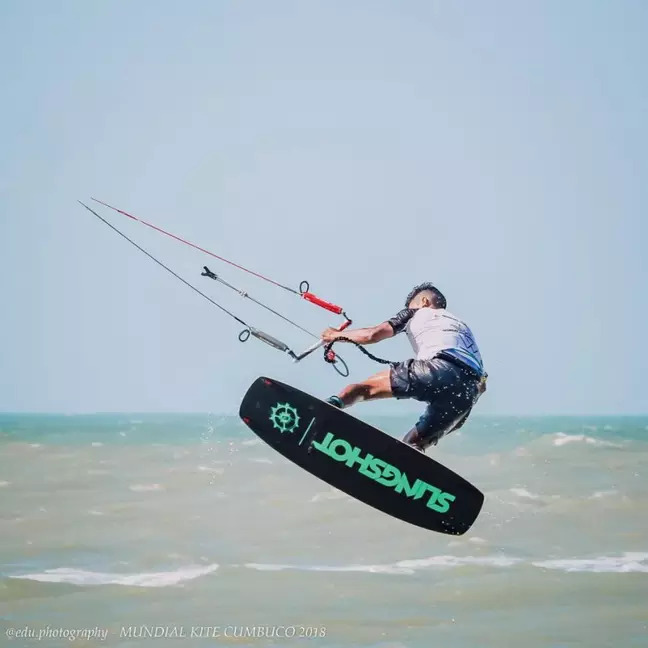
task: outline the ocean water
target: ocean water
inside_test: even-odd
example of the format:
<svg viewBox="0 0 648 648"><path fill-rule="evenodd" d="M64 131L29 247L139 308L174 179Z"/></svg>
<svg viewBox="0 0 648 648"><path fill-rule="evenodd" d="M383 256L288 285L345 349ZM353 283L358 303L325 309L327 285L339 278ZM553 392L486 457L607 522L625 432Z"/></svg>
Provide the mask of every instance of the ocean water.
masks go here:
<svg viewBox="0 0 648 648"><path fill-rule="evenodd" d="M648 646L648 418L475 418L429 453L486 492L483 512L469 533L458 538L433 533L399 522L335 490L290 463L256 438L237 418L202 415L117 415L59 416L0 414L0 646L93 646L283 646L405 648L442 646L465 647ZM395 436L409 428L410 418L368 419Z"/></svg>

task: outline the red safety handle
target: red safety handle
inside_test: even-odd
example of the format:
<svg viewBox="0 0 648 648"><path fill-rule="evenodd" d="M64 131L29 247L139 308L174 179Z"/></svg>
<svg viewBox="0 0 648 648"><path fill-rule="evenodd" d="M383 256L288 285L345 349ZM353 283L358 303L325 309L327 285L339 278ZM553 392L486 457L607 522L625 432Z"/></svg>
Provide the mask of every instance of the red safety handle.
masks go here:
<svg viewBox="0 0 648 648"><path fill-rule="evenodd" d="M338 314L342 314L343 310L342 307L336 305L326 301L318 297L314 294L310 292L306 291L301 293L301 296L308 301L329 311Z"/></svg>
<svg viewBox="0 0 648 648"><path fill-rule="evenodd" d="M348 317L345 312L344 315L346 319L346 321L335 330L340 331L342 331L349 327L352 323L352 320L348 318Z"/></svg>

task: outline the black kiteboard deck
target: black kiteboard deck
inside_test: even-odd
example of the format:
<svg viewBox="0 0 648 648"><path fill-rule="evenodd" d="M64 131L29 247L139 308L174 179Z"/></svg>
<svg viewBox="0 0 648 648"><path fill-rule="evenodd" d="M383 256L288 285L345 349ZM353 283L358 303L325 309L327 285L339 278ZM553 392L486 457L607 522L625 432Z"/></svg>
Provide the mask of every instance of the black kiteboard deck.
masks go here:
<svg viewBox="0 0 648 648"><path fill-rule="evenodd" d="M261 377L253 383L244 397L240 407L240 417L261 439L294 463L338 489L390 515L417 526L446 534L461 535L469 529L480 512L485 497L479 490L463 478L419 451L338 409L299 390L275 380Z"/></svg>

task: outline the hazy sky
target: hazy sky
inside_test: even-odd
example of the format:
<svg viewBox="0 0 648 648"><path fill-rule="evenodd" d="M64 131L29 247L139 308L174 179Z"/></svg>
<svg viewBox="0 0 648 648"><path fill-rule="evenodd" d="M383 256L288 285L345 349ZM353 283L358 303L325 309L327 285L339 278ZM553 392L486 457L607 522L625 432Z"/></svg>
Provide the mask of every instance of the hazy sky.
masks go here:
<svg viewBox="0 0 648 648"><path fill-rule="evenodd" d="M373 325L396 313L413 284L433 280L448 296L449 309L472 325L492 379L479 413L646 413L646 377L648 150L648 4L642 1L453 2L318 1L3 1L0 5L0 272L1 280L0 411L236 411L245 388L257 375L271 375L324 397L345 383L316 356L295 367L284 355L256 341L237 342L239 327L139 253L75 203L94 195L295 287L306 278L316 293L344 305L358 325ZM103 209L119 227L226 306L298 348L310 339L243 301L239 296L199 275L203 263L318 332L337 318ZM343 352L357 380L381 368L350 347ZM390 358L408 358L407 340L402 336L371 349ZM420 405L392 402L375 404L376 412L398 413Z"/></svg>

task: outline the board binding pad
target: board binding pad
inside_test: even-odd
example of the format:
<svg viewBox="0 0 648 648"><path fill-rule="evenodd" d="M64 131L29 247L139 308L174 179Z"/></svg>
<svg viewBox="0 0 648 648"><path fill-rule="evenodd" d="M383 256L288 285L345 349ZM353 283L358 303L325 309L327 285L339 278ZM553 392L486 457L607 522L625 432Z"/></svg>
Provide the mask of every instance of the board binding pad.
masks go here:
<svg viewBox="0 0 648 648"><path fill-rule="evenodd" d="M471 527L483 506L484 494L463 478L419 451L337 408L293 387L272 379L260 377L249 388L242 401L239 413L241 418L260 438L286 458L332 486L381 511L401 520L426 529L450 535L462 535Z"/></svg>

